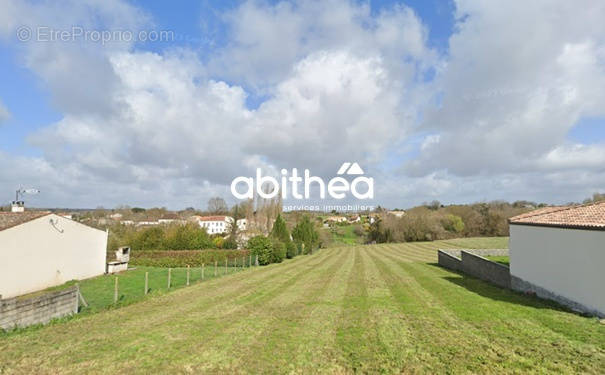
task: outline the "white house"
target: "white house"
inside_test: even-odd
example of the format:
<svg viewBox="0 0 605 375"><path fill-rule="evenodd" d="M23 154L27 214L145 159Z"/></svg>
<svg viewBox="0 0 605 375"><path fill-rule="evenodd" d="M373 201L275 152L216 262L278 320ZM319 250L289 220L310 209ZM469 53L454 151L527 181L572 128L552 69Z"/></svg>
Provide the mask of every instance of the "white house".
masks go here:
<svg viewBox="0 0 605 375"><path fill-rule="evenodd" d="M73 280L84 279L104 274L106 261L107 232L93 228L49 212L33 212L28 211L16 213L0 213L0 294L4 299L41 290Z"/></svg>
<svg viewBox="0 0 605 375"><path fill-rule="evenodd" d="M248 223L246 218L242 218L244 219L238 219L236 222L236 223L238 230L243 231L247 230L248 226Z"/></svg>
<svg viewBox="0 0 605 375"><path fill-rule="evenodd" d="M511 285L514 289L533 292L541 297L555 300L574 309L598 315L605 316L605 202L586 205L562 207L548 207L510 218L510 261Z"/></svg>
<svg viewBox="0 0 605 375"><path fill-rule="evenodd" d="M233 217L227 216L195 216L195 220L197 220L200 226L206 230L208 234L220 234L229 232L231 230L231 226L234 221Z"/></svg>
<svg viewBox="0 0 605 375"><path fill-rule="evenodd" d="M394 216L398 218L400 218L404 216L406 212L402 210L390 210L392 211L388 211L387 213Z"/></svg>

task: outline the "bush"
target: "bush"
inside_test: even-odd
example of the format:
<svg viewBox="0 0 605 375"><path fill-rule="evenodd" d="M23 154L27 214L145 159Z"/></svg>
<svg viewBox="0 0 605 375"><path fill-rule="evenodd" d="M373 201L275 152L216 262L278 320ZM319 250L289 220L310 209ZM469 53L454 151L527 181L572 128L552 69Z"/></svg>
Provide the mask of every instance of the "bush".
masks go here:
<svg viewBox="0 0 605 375"><path fill-rule="evenodd" d="M272 262L275 263L280 263L285 259L286 255L286 246L282 241L275 239L272 242Z"/></svg>
<svg viewBox="0 0 605 375"><path fill-rule="evenodd" d="M205 230L194 224L181 225L157 226L143 229L122 225L117 225L110 228L110 232L108 246L108 251L114 251L120 246L129 246L134 250L190 250L213 249L217 247Z"/></svg>
<svg viewBox="0 0 605 375"><path fill-rule="evenodd" d="M207 266L213 265L215 261L222 265L226 259L230 262L234 259L240 259L243 257L249 257L250 253L248 250L170 250L166 251L132 251L130 263L133 265L159 267L185 267L188 265L192 267L200 267L203 263Z"/></svg>
<svg viewBox="0 0 605 375"><path fill-rule="evenodd" d="M286 245L286 257L289 259L291 259L298 255L297 247L293 241L289 241Z"/></svg>
<svg viewBox="0 0 605 375"><path fill-rule="evenodd" d="M292 235L296 242L304 244L302 247L303 253L312 253L314 248L317 248L319 241L319 235L314 226L309 217L305 215L297 225L293 228Z"/></svg>
<svg viewBox="0 0 605 375"><path fill-rule="evenodd" d="M254 257L258 256L258 261L259 265L266 265L271 263L273 259L273 248L272 243L270 239L261 235L253 237L248 241L248 248L252 256Z"/></svg>

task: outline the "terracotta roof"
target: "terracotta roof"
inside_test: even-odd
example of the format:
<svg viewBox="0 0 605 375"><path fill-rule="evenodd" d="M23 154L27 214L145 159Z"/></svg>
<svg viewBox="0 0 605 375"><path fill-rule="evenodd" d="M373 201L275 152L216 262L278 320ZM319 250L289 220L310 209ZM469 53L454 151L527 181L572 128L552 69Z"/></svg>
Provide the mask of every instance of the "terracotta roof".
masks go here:
<svg viewBox="0 0 605 375"><path fill-rule="evenodd" d="M161 218L161 219L166 220L174 220L179 219L179 216L175 213L165 213Z"/></svg>
<svg viewBox="0 0 605 375"><path fill-rule="evenodd" d="M40 211L28 211L19 213L5 212L0 212L0 231L22 224L27 222L50 214L50 212Z"/></svg>
<svg viewBox="0 0 605 375"><path fill-rule="evenodd" d="M200 221L224 221L226 220L226 216L204 216L202 217L201 217L196 218Z"/></svg>
<svg viewBox="0 0 605 375"><path fill-rule="evenodd" d="M548 226L568 228L605 230L605 202L599 202L591 204L574 206L548 207L543 208L510 218L508 223L513 224L529 225Z"/></svg>

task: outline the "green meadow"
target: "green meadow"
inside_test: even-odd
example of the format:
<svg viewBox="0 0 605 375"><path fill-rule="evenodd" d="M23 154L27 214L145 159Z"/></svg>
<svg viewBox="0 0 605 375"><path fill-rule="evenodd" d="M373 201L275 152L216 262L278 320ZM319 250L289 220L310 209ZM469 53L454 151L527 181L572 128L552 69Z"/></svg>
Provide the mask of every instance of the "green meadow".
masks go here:
<svg viewBox="0 0 605 375"><path fill-rule="evenodd" d="M144 269L132 271L132 292L125 279L123 306L56 322L44 327L24 330L0 336L0 373L355 373L602 373L605 368L605 326L596 319L578 315L549 302L496 287L479 280L443 269L436 265L436 248L507 248L506 238L486 238L397 244L363 245L329 248L277 264L235 272L167 292L161 291L164 269L159 269L151 295L128 304L127 295L143 291L143 284L137 284ZM106 291L107 285L82 285L82 293L90 295L96 289ZM183 286L182 269L176 281ZM111 297L111 277L107 277Z"/></svg>

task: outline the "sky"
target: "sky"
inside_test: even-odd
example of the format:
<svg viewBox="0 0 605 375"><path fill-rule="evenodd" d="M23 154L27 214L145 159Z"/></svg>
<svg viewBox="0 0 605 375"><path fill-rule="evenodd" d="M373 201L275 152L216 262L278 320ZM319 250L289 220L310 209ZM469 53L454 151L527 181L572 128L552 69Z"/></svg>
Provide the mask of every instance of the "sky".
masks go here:
<svg viewBox="0 0 605 375"><path fill-rule="evenodd" d="M185 2L106 0L0 0L0 197L7 204L19 187L40 189L40 194L25 197L27 205L39 207L110 208L122 205L179 209L187 207L205 208L209 197L221 196L231 204L237 202L230 192L231 181L238 176L254 176L257 167L274 176L282 169L309 169L312 174L330 180L344 162L357 162L374 182L374 200L361 202L349 196L340 202L406 208L437 199L445 204L501 200L527 200L557 204L580 201L605 188L605 22L605 2L597 0L550 0L494 2L462 0L366 1L189 1Z"/></svg>

